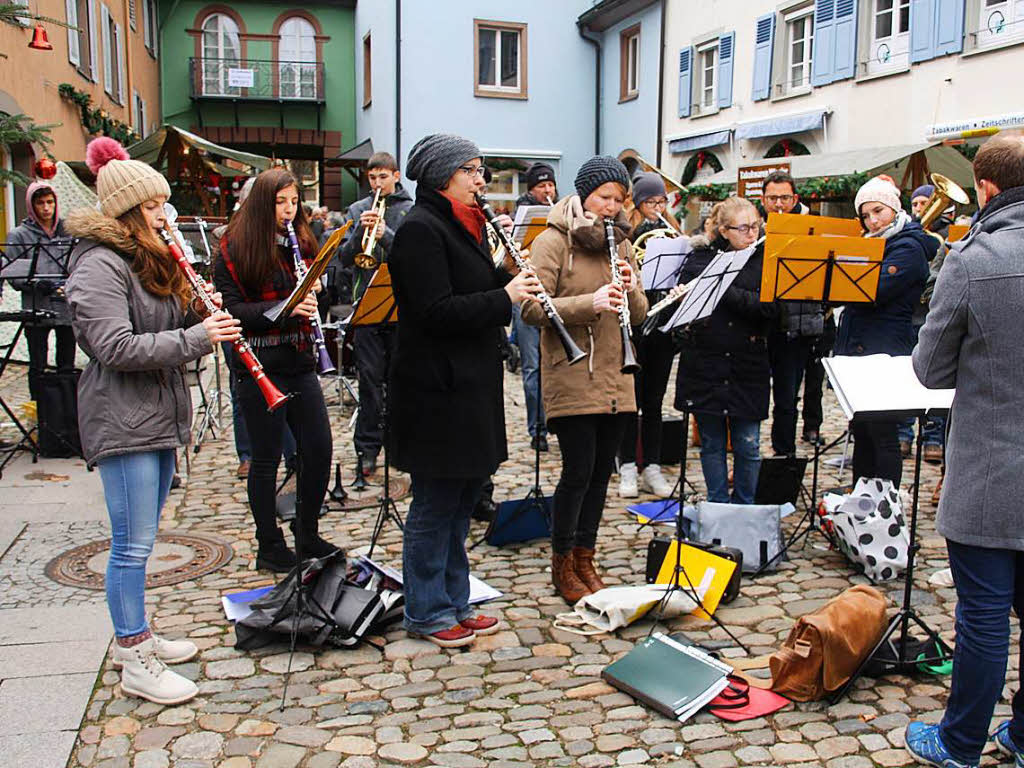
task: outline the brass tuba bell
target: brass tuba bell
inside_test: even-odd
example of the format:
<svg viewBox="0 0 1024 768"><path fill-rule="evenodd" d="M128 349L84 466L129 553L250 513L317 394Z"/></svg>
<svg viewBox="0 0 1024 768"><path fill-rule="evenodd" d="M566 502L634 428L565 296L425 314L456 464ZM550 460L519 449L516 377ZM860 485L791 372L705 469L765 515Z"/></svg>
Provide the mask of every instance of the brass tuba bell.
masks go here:
<svg viewBox="0 0 1024 768"><path fill-rule="evenodd" d="M969 203L969 197L963 189L946 177L937 173L932 173L929 178L936 189L927 201L920 217L920 223L923 229L929 231L931 226L951 204L965 205Z"/></svg>

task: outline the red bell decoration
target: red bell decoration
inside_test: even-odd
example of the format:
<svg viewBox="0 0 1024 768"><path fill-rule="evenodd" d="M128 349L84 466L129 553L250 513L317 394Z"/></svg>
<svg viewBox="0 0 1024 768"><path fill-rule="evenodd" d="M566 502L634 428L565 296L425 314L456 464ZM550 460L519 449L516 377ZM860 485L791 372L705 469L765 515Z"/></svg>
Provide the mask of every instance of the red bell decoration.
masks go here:
<svg viewBox="0 0 1024 768"><path fill-rule="evenodd" d="M39 178L47 180L54 178L57 172L57 165L52 159L45 157L37 161L34 166L35 175Z"/></svg>
<svg viewBox="0 0 1024 768"><path fill-rule="evenodd" d="M41 23L37 23L34 29L33 36L28 46L30 48L38 50L52 50L53 46L48 40L47 34L45 29Z"/></svg>

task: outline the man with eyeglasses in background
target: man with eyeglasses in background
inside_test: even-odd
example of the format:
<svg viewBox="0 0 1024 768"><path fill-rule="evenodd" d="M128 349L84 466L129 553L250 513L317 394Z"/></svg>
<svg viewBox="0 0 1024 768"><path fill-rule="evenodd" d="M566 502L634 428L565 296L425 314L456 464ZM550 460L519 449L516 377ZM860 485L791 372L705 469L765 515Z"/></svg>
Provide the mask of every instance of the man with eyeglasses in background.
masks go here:
<svg viewBox="0 0 1024 768"><path fill-rule="evenodd" d="M804 384L803 415L803 439L812 444L821 442L819 432L823 420L822 399L824 372L821 359L827 356L835 337L835 325L830 315L826 318L822 303L812 301L787 302L788 312L783 314L781 324L769 337L769 354L771 366L773 406L771 440L775 455L794 455L796 451L797 410L801 380ZM800 202L792 175L777 171L764 180L762 201L766 216L770 213L812 215L808 207Z"/></svg>

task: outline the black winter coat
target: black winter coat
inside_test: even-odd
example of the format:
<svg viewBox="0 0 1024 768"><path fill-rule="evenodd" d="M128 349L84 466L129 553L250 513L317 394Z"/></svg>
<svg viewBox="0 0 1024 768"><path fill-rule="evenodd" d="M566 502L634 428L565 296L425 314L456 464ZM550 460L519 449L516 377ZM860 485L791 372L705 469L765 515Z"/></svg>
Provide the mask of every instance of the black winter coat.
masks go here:
<svg viewBox="0 0 1024 768"><path fill-rule="evenodd" d="M886 240L875 304L847 304L841 314L835 347L835 355L868 355L873 354L910 355L915 345L916 337L912 321L914 310L919 303L928 275L928 258L933 254L937 241L923 230L917 222L908 222L902 230Z"/></svg>
<svg viewBox="0 0 1024 768"><path fill-rule="evenodd" d="M494 268L486 241L477 242L455 218L449 201L441 193L419 186L415 203L396 233L388 262L398 307L397 347L391 371L391 459L398 469L437 478L480 478L490 475L507 456L504 415L502 353L503 329L511 320L512 302L503 288L510 278L505 272Z"/></svg>
<svg viewBox="0 0 1024 768"><path fill-rule="evenodd" d="M761 421L767 418L770 388L770 368L766 337L778 322L781 309L779 303L760 303L760 289L764 247L760 244L727 291L710 317L696 322L678 334L680 356L675 401L676 409L690 412L728 416L744 420ZM694 238L694 250L682 269L681 282L687 282L697 277L719 251L731 247L724 238L719 237L709 245L703 236Z"/></svg>

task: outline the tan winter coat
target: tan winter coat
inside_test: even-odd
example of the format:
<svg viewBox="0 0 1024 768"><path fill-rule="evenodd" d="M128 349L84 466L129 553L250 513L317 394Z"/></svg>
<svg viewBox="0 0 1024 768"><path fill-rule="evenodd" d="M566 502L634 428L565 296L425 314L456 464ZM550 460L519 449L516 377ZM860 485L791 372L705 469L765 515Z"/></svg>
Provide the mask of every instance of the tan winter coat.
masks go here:
<svg viewBox="0 0 1024 768"><path fill-rule="evenodd" d="M611 266L603 225L581 207L578 196L572 195L557 203L549 213L546 229L532 243L529 256L539 278L572 337L589 358L569 367L563 348L539 304L527 301L523 306L523 319L529 324L541 326L541 380L546 418L591 414L607 414L636 411L633 375L621 374L622 348L618 314L609 312L596 313L592 305L593 293L611 280ZM621 214L616 221L616 237L620 257L629 261L634 271L634 284L628 296L631 323L636 326L643 321L648 307L628 237L629 225Z"/></svg>

